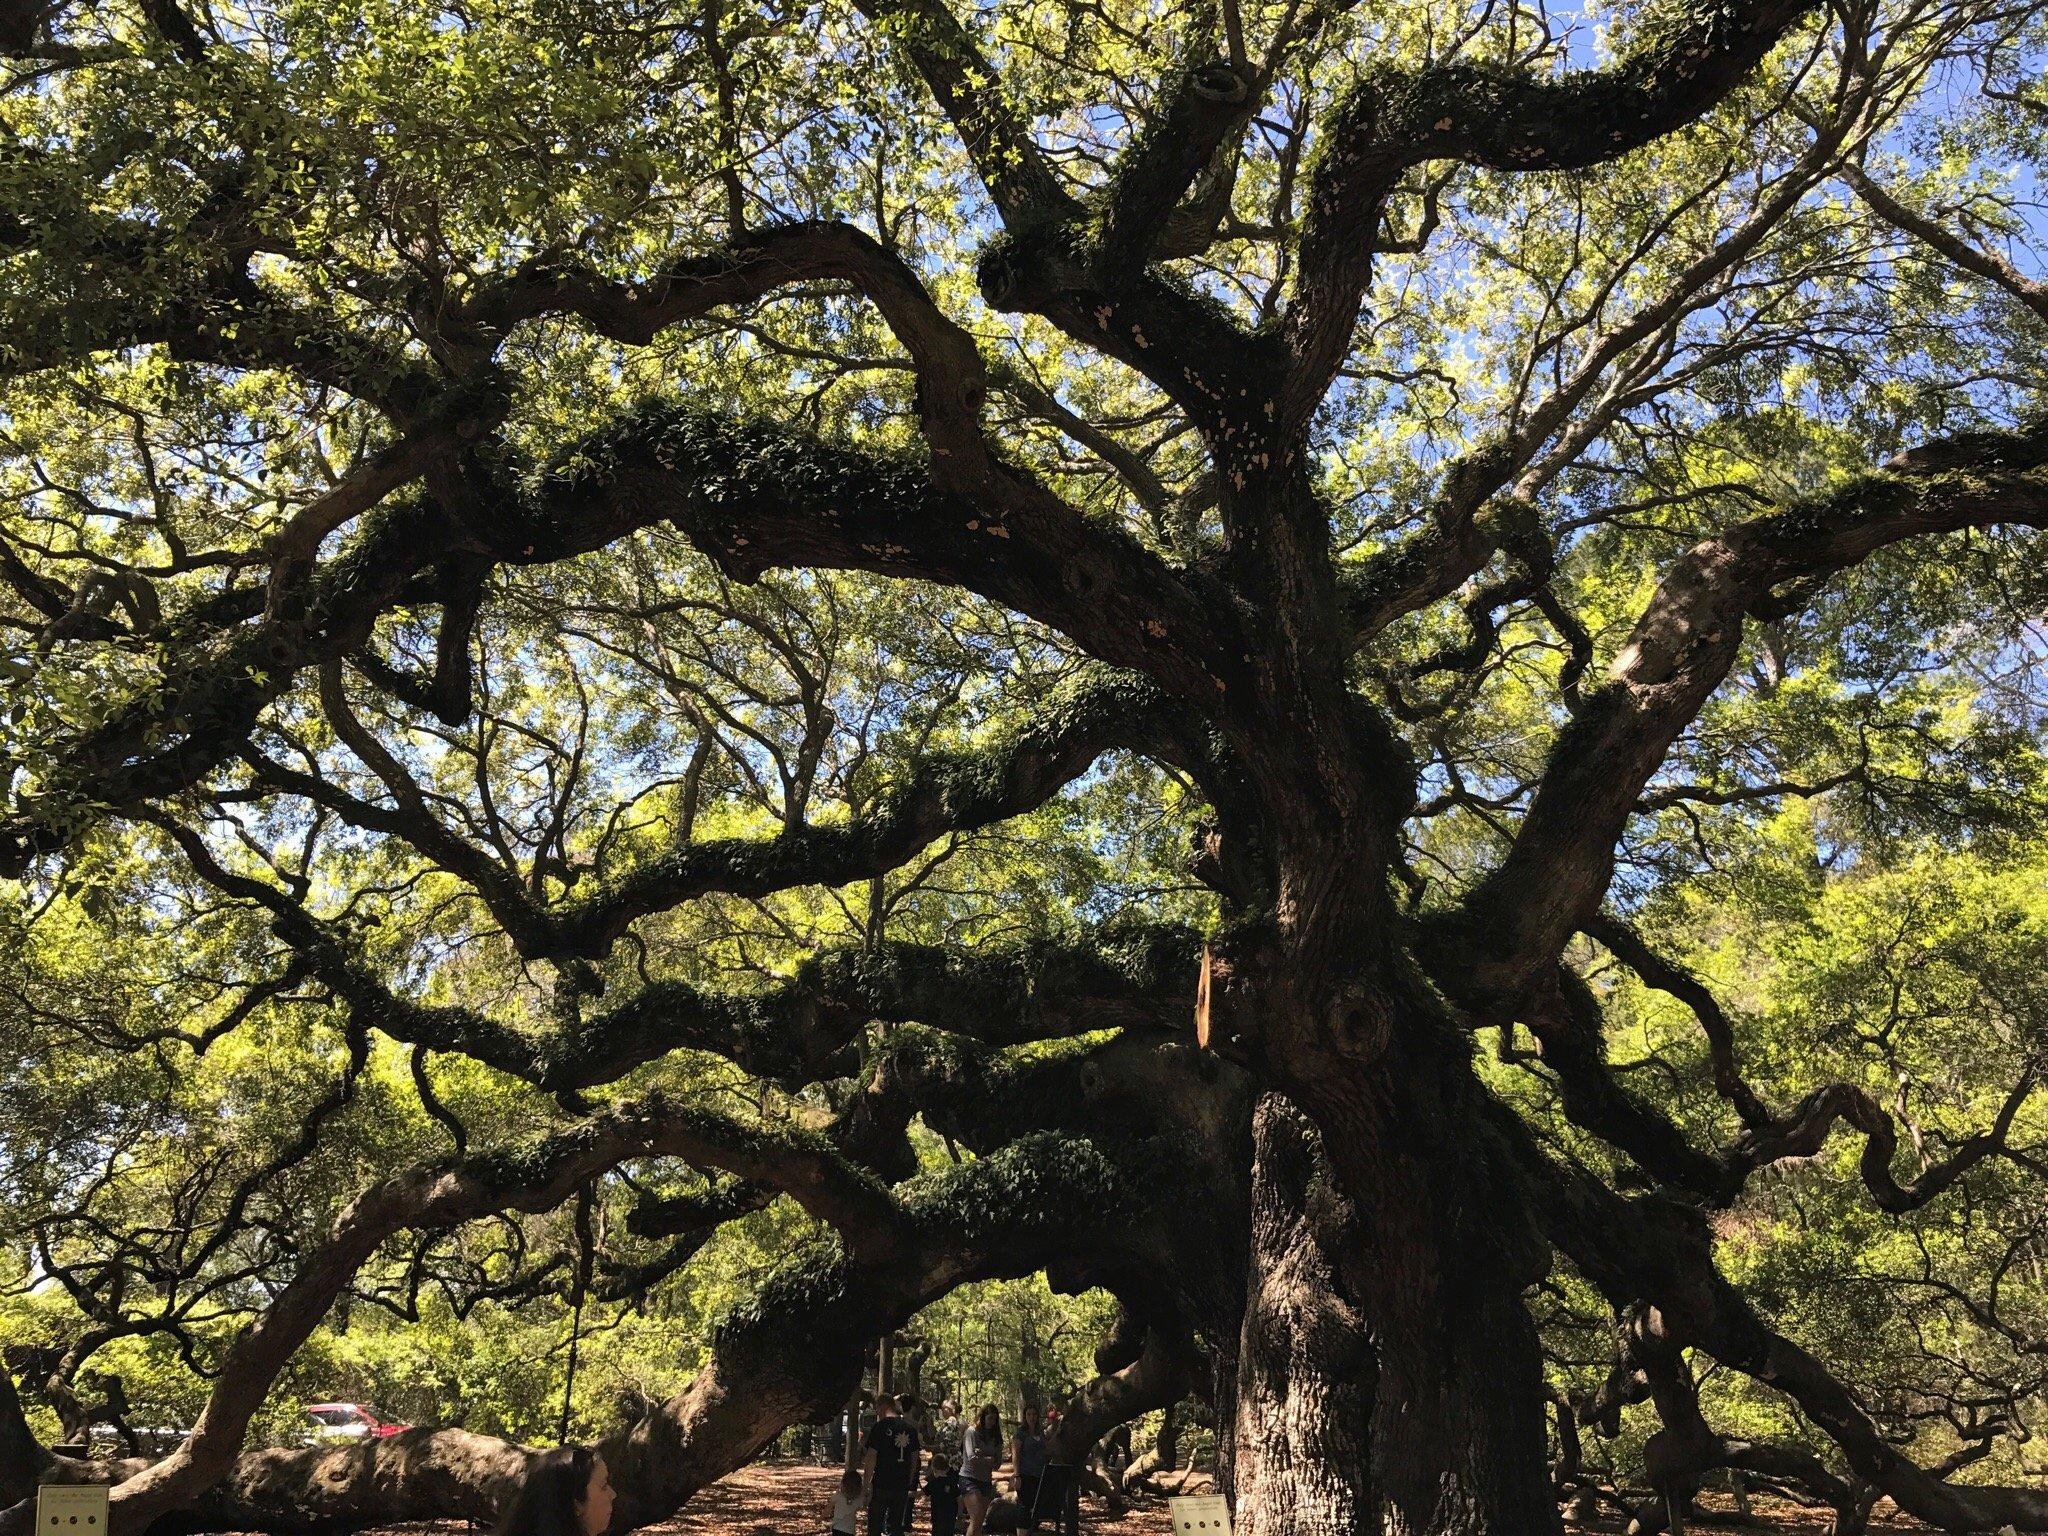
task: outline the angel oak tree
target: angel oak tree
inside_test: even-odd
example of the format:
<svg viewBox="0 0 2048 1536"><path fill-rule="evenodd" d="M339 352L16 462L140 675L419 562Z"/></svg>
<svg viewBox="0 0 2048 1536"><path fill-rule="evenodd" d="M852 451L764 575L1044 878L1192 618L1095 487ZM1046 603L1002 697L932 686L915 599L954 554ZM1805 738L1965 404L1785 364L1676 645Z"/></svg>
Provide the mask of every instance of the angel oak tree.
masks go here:
<svg viewBox="0 0 2048 1536"><path fill-rule="evenodd" d="M2034 1019L1982 1122L1895 1174L1901 1110L1847 1079L1782 1098L1746 1075L1738 1018L1631 920L1753 826L1740 813L1833 792L1903 803L1936 737L1894 745L1912 674L1843 681L1924 598L1984 658L2031 643L1998 627L2048 512L2048 433L2031 424L2048 300L1996 175L2042 146L2042 16L1995 0L1659 0L1575 20L1494 4L949 5L945 2L404 5L9 5L0 204L7 501L0 528L10 727L0 853L26 899L9 950L25 1057L108 1043L181 1074L254 1029L322 1045L335 1077L264 1156L184 1183L172 1225L118 1234L119 1116L65 1142L37 1250L89 1326L32 1385L62 1391L109 1340L166 1334L218 1374L185 1446L153 1466L53 1460L5 1403L6 1494L46 1477L114 1476L116 1526L332 1528L493 1508L526 1451L453 1429L346 1450L242 1452L265 1392L333 1305L414 1231L414 1304L437 1235L632 1182L634 1233L671 1246L602 1282L621 1298L679 1272L713 1232L786 1196L822 1231L728 1321L693 1387L610 1440L622 1528L659 1518L787 1425L845 1400L868 1342L967 1280L1037 1271L1116 1292L1133 1323L1070 1419L1075 1442L1197 1386L1211 1401L1240 1526L1254 1533L1557 1531L1583 1422L1652 1404L1651 1481L1678 1499L1722 1465L1796 1485L1857 1526L1880 1494L1945 1529L2048 1528L2048 1494L1952 1477L2025 1422L2024 1384L1950 1414L1962 1449L1935 1467L1716 1268L1718 1226L1762 1169L1859 1133L1867 1198L1894 1214L1954 1197L1987 1171L2037 1178ZM1610 1061L1604 959L1695 1011L1716 1108L1678 1104ZM396 1052L454 1154L391 1157L319 1222L294 1202ZM1596 1399L1560 1397L1558 1466L1534 1297L1568 1268L1612 1309L1615 1369ZM1708 1358L1782 1396L1826 1445L1714 1429L1690 1363ZM1818 737L1799 658L1866 714ZM136 988L58 951L59 922L138 966ZM1194 824L1193 886L1157 858L1160 829ZM1060 826L1061 808L1123 793L1102 826ZM531 1296L558 1266L466 1283ZM1646 856L1630 838L1672 816L1692 828ZM921 1171L933 1134L970 1157ZM1987 774L1962 764L1964 830Z"/></svg>

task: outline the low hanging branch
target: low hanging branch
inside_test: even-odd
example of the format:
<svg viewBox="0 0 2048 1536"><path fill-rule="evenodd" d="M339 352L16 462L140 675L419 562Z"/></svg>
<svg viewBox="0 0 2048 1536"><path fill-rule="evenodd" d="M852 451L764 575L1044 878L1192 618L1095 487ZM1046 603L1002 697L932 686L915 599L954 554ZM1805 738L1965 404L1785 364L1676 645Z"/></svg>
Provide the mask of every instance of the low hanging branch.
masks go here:
<svg viewBox="0 0 2048 1536"><path fill-rule="evenodd" d="M212 1487L232 1466L251 1418L280 1369L317 1326L356 1271L387 1239L405 1228L448 1227L498 1209L545 1210L559 1204L582 1183L625 1158L666 1155L772 1182L825 1222L868 1233L879 1247L900 1233L894 1201L877 1182L841 1161L824 1142L751 1130L694 1108L649 1099L611 1109L585 1125L525 1149L484 1153L399 1174L360 1195L340 1217L324 1242L302 1259L296 1276L230 1348L192 1433L173 1454L120 1485L111 1501L115 1530L137 1531ZM26 1532L32 1514L21 1504L0 1519L0 1530Z"/></svg>

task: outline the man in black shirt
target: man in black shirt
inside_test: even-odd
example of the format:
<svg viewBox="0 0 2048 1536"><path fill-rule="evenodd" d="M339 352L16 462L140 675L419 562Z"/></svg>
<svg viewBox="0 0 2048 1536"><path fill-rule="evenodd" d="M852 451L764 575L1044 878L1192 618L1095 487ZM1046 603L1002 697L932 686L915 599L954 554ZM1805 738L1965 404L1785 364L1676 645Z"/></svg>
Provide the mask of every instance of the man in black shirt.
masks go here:
<svg viewBox="0 0 2048 1536"><path fill-rule="evenodd" d="M885 1393L878 1401L878 1419L869 1429L864 1440L863 1471L866 1486L868 1536L908 1536L911 1503L916 1489L922 1450L917 1428L901 1415L899 1400Z"/></svg>

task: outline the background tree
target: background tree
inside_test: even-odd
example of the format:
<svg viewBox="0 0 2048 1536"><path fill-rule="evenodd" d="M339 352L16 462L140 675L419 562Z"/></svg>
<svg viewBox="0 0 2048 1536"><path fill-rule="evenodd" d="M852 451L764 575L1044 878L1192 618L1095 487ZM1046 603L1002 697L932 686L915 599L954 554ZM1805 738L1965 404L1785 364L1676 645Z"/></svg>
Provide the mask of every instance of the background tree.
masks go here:
<svg viewBox="0 0 2048 1536"><path fill-rule="evenodd" d="M1509 5L1015 6L963 15L940 3L178 7L13 5L2 16L6 710L8 1159L21 1285L72 1310L25 1366L60 1407L103 1349L166 1350L211 1389L183 1447L150 1467L54 1464L4 1406L10 1492L44 1476L115 1475L117 1524L346 1525L491 1507L524 1451L454 1428L344 1454L239 1453L279 1374L338 1306L612 1305L660 1295L738 1224L782 1256L716 1324L690 1384L606 1437L625 1527L660 1516L788 1425L845 1403L871 1344L964 1283L1030 1274L1115 1295L1127 1319L1080 1400L1105 1427L1202 1385L1242 1521L1259 1530L1541 1531L1597 1468L1576 1430L1655 1421L1639 1463L1666 1500L1723 1465L1795 1486L1856 1526L1879 1495L1944 1528L2048 1527L2048 1497L2011 1476L2040 1411L2037 633L2032 531L2048 513L2032 171L2042 143L2042 16L1987 0L1709 0L1574 17Z"/></svg>

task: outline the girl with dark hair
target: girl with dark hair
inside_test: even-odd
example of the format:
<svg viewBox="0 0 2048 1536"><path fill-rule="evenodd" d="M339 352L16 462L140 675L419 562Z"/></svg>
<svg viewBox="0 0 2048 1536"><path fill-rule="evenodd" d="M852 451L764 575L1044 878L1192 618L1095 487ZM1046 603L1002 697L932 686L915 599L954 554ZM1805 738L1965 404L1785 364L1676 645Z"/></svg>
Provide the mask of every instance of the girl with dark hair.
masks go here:
<svg viewBox="0 0 2048 1536"><path fill-rule="evenodd" d="M959 1477L961 1494L968 1516L966 1536L983 1536L984 1523L995 1496L995 1472L1006 1460L1000 1411L994 1404L987 1404L979 1410L963 1438L962 1459Z"/></svg>
<svg viewBox="0 0 2048 1536"><path fill-rule="evenodd" d="M496 1536L601 1536L610 1524L615 1498L605 1461L592 1448L579 1446L546 1451L533 1462L498 1527Z"/></svg>
<svg viewBox="0 0 2048 1536"><path fill-rule="evenodd" d="M864 1491L864 1479L860 1471L849 1468L843 1472L841 1483L835 1495L829 1530L832 1536L857 1536L859 1513L867 1501Z"/></svg>
<svg viewBox="0 0 2048 1536"><path fill-rule="evenodd" d="M1035 1530L1037 1525L1035 1510L1048 1458L1046 1439L1041 1429L1039 1412L1035 1407L1025 1406L1013 1444L1013 1458L1016 1496L1025 1530Z"/></svg>

